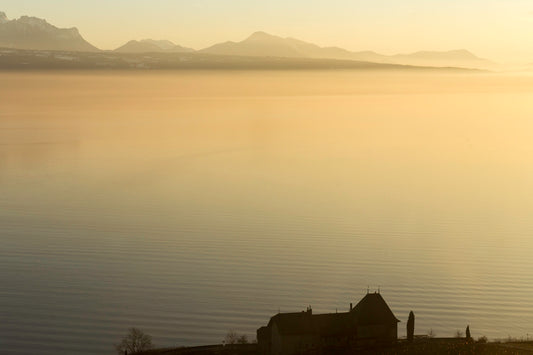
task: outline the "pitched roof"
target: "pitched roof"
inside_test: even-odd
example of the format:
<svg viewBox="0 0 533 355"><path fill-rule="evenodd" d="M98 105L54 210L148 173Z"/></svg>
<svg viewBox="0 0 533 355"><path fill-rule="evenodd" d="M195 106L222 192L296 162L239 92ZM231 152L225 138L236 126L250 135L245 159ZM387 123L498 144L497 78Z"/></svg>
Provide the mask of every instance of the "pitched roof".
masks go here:
<svg viewBox="0 0 533 355"><path fill-rule="evenodd" d="M294 335L301 334L315 334L316 332L313 321L312 322L313 317L310 311L306 312L286 313L280 313L272 317L267 327L271 327L274 322L278 329L280 334Z"/></svg>
<svg viewBox="0 0 533 355"><path fill-rule="evenodd" d="M353 315L348 312L327 314L313 315L309 312L301 312L299 313L290 313L278 314L271 318L268 327L275 323L280 334L291 335L300 335L302 334L326 336L335 335L349 335L355 330L355 324Z"/></svg>
<svg viewBox="0 0 533 355"><path fill-rule="evenodd" d="M351 311L356 318L356 320L359 325L365 325L389 323L400 322L394 315L380 293L368 293Z"/></svg>
<svg viewBox="0 0 533 355"><path fill-rule="evenodd" d="M275 323L280 334L289 335L312 335L329 336L348 335L353 333L357 325L389 324L399 322L379 293L368 293L350 312L336 313L313 315L311 310L292 313L279 313L271 318L268 324L269 329Z"/></svg>

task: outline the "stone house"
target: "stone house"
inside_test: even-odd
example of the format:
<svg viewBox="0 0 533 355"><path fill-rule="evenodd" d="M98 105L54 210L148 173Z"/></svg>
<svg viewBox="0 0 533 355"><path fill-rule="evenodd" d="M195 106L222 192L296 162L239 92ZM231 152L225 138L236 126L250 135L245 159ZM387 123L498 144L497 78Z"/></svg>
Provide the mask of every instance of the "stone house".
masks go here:
<svg viewBox="0 0 533 355"><path fill-rule="evenodd" d="M325 314L313 314L311 307L305 311L294 313L279 313L271 318L267 326L262 327L257 330L257 336L260 353L266 355L323 354L348 351L361 347L394 342L397 338L397 325L399 321L393 314L380 293L367 293L363 299L354 307L350 304L349 312Z"/></svg>

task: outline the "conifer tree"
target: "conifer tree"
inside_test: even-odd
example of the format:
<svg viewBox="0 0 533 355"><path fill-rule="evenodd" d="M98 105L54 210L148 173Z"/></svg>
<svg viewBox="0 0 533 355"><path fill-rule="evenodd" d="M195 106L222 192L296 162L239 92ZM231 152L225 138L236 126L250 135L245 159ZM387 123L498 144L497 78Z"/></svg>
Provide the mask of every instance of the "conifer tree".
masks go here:
<svg viewBox="0 0 533 355"><path fill-rule="evenodd" d="M414 338L414 337L415 317L413 311L410 311L409 316L407 323L407 340L410 342L412 342Z"/></svg>

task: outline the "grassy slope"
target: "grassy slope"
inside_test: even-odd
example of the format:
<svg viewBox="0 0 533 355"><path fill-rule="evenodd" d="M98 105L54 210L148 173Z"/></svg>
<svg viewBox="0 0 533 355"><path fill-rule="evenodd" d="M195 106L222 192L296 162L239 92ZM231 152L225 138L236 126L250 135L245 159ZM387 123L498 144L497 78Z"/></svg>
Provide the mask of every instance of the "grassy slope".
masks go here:
<svg viewBox="0 0 533 355"><path fill-rule="evenodd" d="M384 348L374 348L364 349L352 353L368 355L373 354L379 355L408 354L416 355L421 354L458 354L456 355L467 354L497 355L504 354L533 354L533 342L516 342L498 343L494 342L486 343L467 343L464 339L446 338L423 339L412 344L402 341L396 345ZM143 355L206 355L214 354L227 355L248 355L257 354L257 347L253 344L247 345L237 345L232 347L219 345L186 348L166 349L157 349L143 353ZM353 352L340 352L337 354L347 355Z"/></svg>

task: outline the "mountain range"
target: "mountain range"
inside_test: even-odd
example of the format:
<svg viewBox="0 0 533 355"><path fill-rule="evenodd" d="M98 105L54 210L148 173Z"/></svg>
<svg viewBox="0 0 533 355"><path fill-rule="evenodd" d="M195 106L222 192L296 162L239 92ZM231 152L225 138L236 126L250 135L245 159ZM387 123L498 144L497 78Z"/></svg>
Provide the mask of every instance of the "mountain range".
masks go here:
<svg viewBox="0 0 533 355"><path fill-rule="evenodd" d="M433 51L424 51L407 54L385 55L370 51L353 52L339 47L323 47L296 39L279 37L263 32L256 32L247 38L239 42L223 42L198 51L175 44L167 40L159 40L145 39L140 41L132 40L113 51L119 53L194 53L232 56L257 57L301 58L310 59L333 59L420 66L453 67L491 69L497 66L493 62L478 57L464 49L443 52ZM23 16L18 19L9 20L4 12L0 12L0 47L24 49L95 52L100 50L85 40L76 28L62 29L49 24L46 20L33 17Z"/></svg>
<svg viewBox="0 0 533 355"><path fill-rule="evenodd" d="M221 55L262 56L271 56L297 58L323 58L362 61L381 63L426 66L447 66L460 67L487 68L493 67L495 63L478 57L466 50L440 51L422 51L409 54L401 54L389 56L370 51L353 52L337 47L321 47L317 45L292 38L284 38L268 34L264 32L256 32L241 42L227 42L216 44L198 52Z"/></svg>

